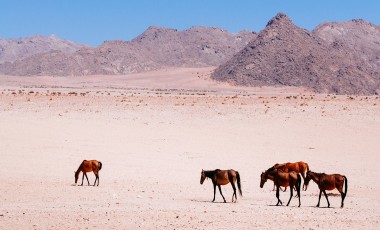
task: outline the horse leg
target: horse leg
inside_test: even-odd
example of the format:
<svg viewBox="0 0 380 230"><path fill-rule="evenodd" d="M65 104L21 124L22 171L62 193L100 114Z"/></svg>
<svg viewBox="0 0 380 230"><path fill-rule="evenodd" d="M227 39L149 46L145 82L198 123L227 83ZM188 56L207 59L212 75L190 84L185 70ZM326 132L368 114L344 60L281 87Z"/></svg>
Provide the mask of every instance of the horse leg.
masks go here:
<svg viewBox="0 0 380 230"><path fill-rule="evenodd" d="M96 178L93 186L95 186L98 179L98 175L94 173L95 174L95 178Z"/></svg>
<svg viewBox="0 0 380 230"><path fill-rule="evenodd" d="M348 182L346 177L344 176L343 175L344 182L343 180L342 189L342 202L341 207L342 209L344 205L344 201L347 194L348 184L347 184ZM344 189L345 191L343 192L343 184L345 188Z"/></svg>
<svg viewBox="0 0 380 230"><path fill-rule="evenodd" d="M300 198L301 194L300 196L301 190L301 182L298 183L300 184L296 184L298 198L299 200L299 206L297 207L300 207L301 206L301 202Z"/></svg>
<svg viewBox="0 0 380 230"><path fill-rule="evenodd" d="M218 186L219 190L222 197L224 201L225 204L226 202L225 197L223 195L221 190L221 186L219 184Z"/></svg>
<svg viewBox="0 0 380 230"><path fill-rule="evenodd" d="M322 191L320 188L319 198L318 203L316 207L319 207L320 206L320 202Z"/></svg>
<svg viewBox="0 0 380 230"><path fill-rule="evenodd" d="M213 203L215 200L216 186L216 184L213 184L214 192L214 197L212 201Z"/></svg>
<svg viewBox="0 0 380 230"><path fill-rule="evenodd" d="M86 173L84 173L85 176L88 182L88 187L90 185L88 177Z"/></svg>
<svg viewBox="0 0 380 230"><path fill-rule="evenodd" d="M330 204L328 198L328 197L325 190L323 192L325 197L326 197L327 202L328 204L328 208L330 208Z"/></svg>
<svg viewBox="0 0 380 230"><path fill-rule="evenodd" d="M97 186L99 186L99 171L97 174L97 180L98 182Z"/></svg>
<svg viewBox="0 0 380 230"><path fill-rule="evenodd" d="M82 181L81 186L83 186L83 184L85 173L82 173Z"/></svg>
<svg viewBox="0 0 380 230"><path fill-rule="evenodd" d="M288 207L293 196L293 188L295 187L291 186L290 189L290 198L287 204Z"/></svg>
<svg viewBox="0 0 380 230"><path fill-rule="evenodd" d="M342 209L344 205L345 193L343 191L343 182L340 187L339 185L337 188L339 192L341 195L341 207Z"/></svg>
<svg viewBox="0 0 380 230"><path fill-rule="evenodd" d="M277 204L276 205L277 207L280 203L282 206L282 202L279 198L279 192L280 186L277 186L276 192L276 196L278 200Z"/></svg>
<svg viewBox="0 0 380 230"><path fill-rule="evenodd" d="M231 184L234 192L232 196L232 202L234 202L234 195L235 197L235 203L237 201L236 188L235 184L234 183L232 179Z"/></svg>

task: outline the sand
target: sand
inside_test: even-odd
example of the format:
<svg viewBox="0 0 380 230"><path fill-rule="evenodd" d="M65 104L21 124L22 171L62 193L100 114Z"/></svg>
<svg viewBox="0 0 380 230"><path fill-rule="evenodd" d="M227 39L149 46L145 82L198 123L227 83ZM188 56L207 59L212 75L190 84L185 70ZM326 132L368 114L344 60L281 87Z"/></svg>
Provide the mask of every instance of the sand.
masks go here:
<svg viewBox="0 0 380 230"><path fill-rule="evenodd" d="M51 77L12 77L0 76L0 229L263 229L285 228L292 229L378 229L380 217L380 186L378 176L380 172L380 98L376 96L340 96L315 94L304 89L288 88L242 88L219 84L208 79L210 68L198 69L172 69L156 72L123 76ZM316 208L319 190L312 181L307 192L301 192L301 208L294 197L289 206L276 207L276 198L270 181L261 189L259 185L261 172L276 163L307 161L312 171L345 174L348 179L348 192L344 209L340 208L340 197L337 190L329 192L331 208L326 208L326 200L322 196L320 208ZM229 203L223 203L220 194L216 194L216 202L212 204L213 190L211 181L207 179L203 185L199 183L201 169L236 169L241 173L243 194L236 203L231 203L232 189L230 185L223 186L221 190ZM98 159L104 164L100 173L100 186L74 186L74 173L83 159ZM289 190L280 194L282 201L288 202ZM89 177L91 184L96 179L90 172Z"/></svg>

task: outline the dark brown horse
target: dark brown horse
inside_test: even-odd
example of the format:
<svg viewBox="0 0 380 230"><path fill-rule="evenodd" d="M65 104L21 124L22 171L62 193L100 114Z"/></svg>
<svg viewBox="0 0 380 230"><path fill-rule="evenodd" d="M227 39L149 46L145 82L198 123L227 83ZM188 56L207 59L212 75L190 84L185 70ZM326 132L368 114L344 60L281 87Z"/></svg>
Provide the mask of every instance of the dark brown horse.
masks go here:
<svg viewBox="0 0 380 230"><path fill-rule="evenodd" d="M306 190L310 180L313 180L318 186L320 190L318 203L317 206L319 208L322 191L323 192L328 204L328 207L330 207L330 203L328 199L328 197L326 193L326 190L332 190L337 189L341 195L341 208L343 208L344 204L344 200L346 196L347 192L347 185L348 187L347 181L348 183L346 176L338 174L333 174L317 173L310 171L308 171L305 181ZM344 193L343 191L343 183L345 186Z"/></svg>
<svg viewBox="0 0 380 230"><path fill-rule="evenodd" d="M293 196L293 188L296 188L297 193L299 201L299 206L297 207L300 207L301 203L300 198L301 176L295 172L284 172L280 170L276 169L272 169L274 170L268 171L268 170L262 173L261 176L260 187L263 188L263 187L268 178L269 179L273 180L276 187L276 196L278 200L278 201L276 205L277 207L280 203L282 206L282 202L279 197L279 192L280 186L285 187L285 188L289 186L290 188L290 198L287 204L287 206L288 206Z"/></svg>
<svg viewBox="0 0 380 230"><path fill-rule="evenodd" d="M223 198L223 199L226 204L226 201L222 193L221 189L221 185L225 185L229 183L231 183L234 192L232 196L232 202L234 202L234 198L235 196L235 201L236 203L237 199L235 183L237 180L237 184L239 191L240 195L242 196L241 184L240 180L240 176L239 172L231 169L229 170L222 170L218 169L209 171L205 171L202 169L201 173L200 184L204 184L203 183L206 178L210 178L211 179L213 183L214 193L214 197L212 201L213 203L215 200L216 186L218 186L220 193Z"/></svg>
<svg viewBox="0 0 380 230"><path fill-rule="evenodd" d="M301 174L301 175L304 181L305 180L307 172L309 171L309 167L307 163L300 161L299 162L291 163L289 162L281 164L276 164L267 170L270 171L276 169L282 170L284 172L296 172L297 174ZM303 190L306 190L305 185L303 185ZM286 189L285 187L285 189L284 192Z"/></svg>
<svg viewBox="0 0 380 230"><path fill-rule="evenodd" d="M84 176L85 176L88 182L88 185L90 185L86 172L94 172L96 178L93 186L95 186L97 180L98 182L97 186L99 186L99 171L100 171L102 167L102 163L100 161L94 160L86 161L88 160L83 160L78 169L75 173L75 184L77 184L78 177L81 171L83 173L81 186L83 186L83 184Z"/></svg>

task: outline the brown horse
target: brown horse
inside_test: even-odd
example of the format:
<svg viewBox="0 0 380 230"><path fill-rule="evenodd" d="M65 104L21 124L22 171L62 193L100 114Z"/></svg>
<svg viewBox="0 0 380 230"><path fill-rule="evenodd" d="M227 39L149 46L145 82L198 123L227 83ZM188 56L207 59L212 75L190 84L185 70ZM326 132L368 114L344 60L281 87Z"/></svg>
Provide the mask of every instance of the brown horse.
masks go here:
<svg viewBox="0 0 380 230"><path fill-rule="evenodd" d="M237 184L239 191L240 195L242 196L241 184L240 180L240 176L239 172L231 169L229 170L222 170L218 169L209 171L205 171L202 169L201 173L200 184L204 184L203 183L206 178L210 178L211 179L213 183L214 193L214 197L212 201L213 203L215 200L216 186L218 186L221 195L223 198L225 204L226 202L221 190L221 185L225 185L229 183L231 183L234 192L232 196L232 202L234 202L234 198L235 196L235 201L236 203L237 199L235 183L237 180Z"/></svg>
<svg viewBox="0 0 380 230"><path fill-rule="evenodd" d="M84 173L83 174L82 178L82 182L81 186L83 186L83 182L84 178L85 175L88 182L88 185L90 185L86 172L94 172L96 178L93 186L95 186L97 180L98 182L97 186L99 186L99 171L100 171L102 167L102 163L100 161L94 160L86 161L88 160L83 160L78 169L75 173L75 184L77 184L78 177L80 172Z"/></svg>
<svg viewBox="0 0 380 230"><path fill-rule="evenodd" d="M346 176L338 174L333 174L317 173L310 171L308 171L305 181L306 190L310 180L313 180L318 186L320 190L318 203L316 207L319 207L322 192L323 192L328 204L328 208L330 205L327 194L326 195L326 190L332 190L336 188L338 188L337 189L341 195L341 208L343 208L344 204L344 200L346 196L347 192L347 185L348 187L347 181L348 183ZM345 184L345 190L343 193L343 184Z"/></svg>
<svg viewBox="0 0 380 230"><path fill-rule="evenodd" d="M291 163L289 162L281 164L276 164L267 170L270 171L276 169L282 170L284 172L296 172L297 174L301 174L301 175L304 181L305 180L307 172L309 171L309 167L307 163L300 161L299 162ZM306 190L305 185L303 185L303 190ZM285 187L285 189L284 192L286 189Z"/></svg>
<svg viewBox="0 0 380 230"><path fill-rule="evenodd" d="M262 173L261 176L260 187L263 188L263 187L268 178L269 179L273 180L276 187L277 187L276 192L276 196L278 200L278 201L276 205L277 207L280 203L282 206L282 202L279 197L279 192L280 186L286 187L290 186L290 198L287 204L287 206L288 206L293 196L293 188L296 188L297 193L299 201L299 208L301 204L300 197L301 176L295 172L284 172L280 170L276 169L269 171L268 170Z"/></svg>

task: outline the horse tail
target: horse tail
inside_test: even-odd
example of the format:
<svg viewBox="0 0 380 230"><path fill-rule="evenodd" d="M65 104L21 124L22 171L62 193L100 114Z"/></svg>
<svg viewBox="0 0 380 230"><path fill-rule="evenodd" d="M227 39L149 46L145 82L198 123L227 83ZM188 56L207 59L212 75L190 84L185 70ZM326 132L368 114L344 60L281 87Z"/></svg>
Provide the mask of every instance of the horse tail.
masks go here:
<svg viewBox="0 0 380 230"><path fill-rule="evenodd" d="M306 168L303 173L304 178L306 178L308 172L310 171L309 166L306 162L305 165L306 163Z"/></svg>
<svg viewBox="0 0 380 230"><path fill-rule="evenodd" d="M344 199L346 197L348 185L348 181L346 176L343 176L344 180L345 188L344 195Z"/></svg>
<svg viewBox="0 0 380 230"><path fill-rule="evenodd" d="M239 172L236 171L236 175L238 188L240 195L241 196L242 196L242 192L241 185L240 175Z"/></svg>
<svg viewBox="0 0 380 230"><path fill-rule="evenodd" d="M98 168L99 172L102 168L102 164L99 160L98 164L99 170Z"/></svg>

